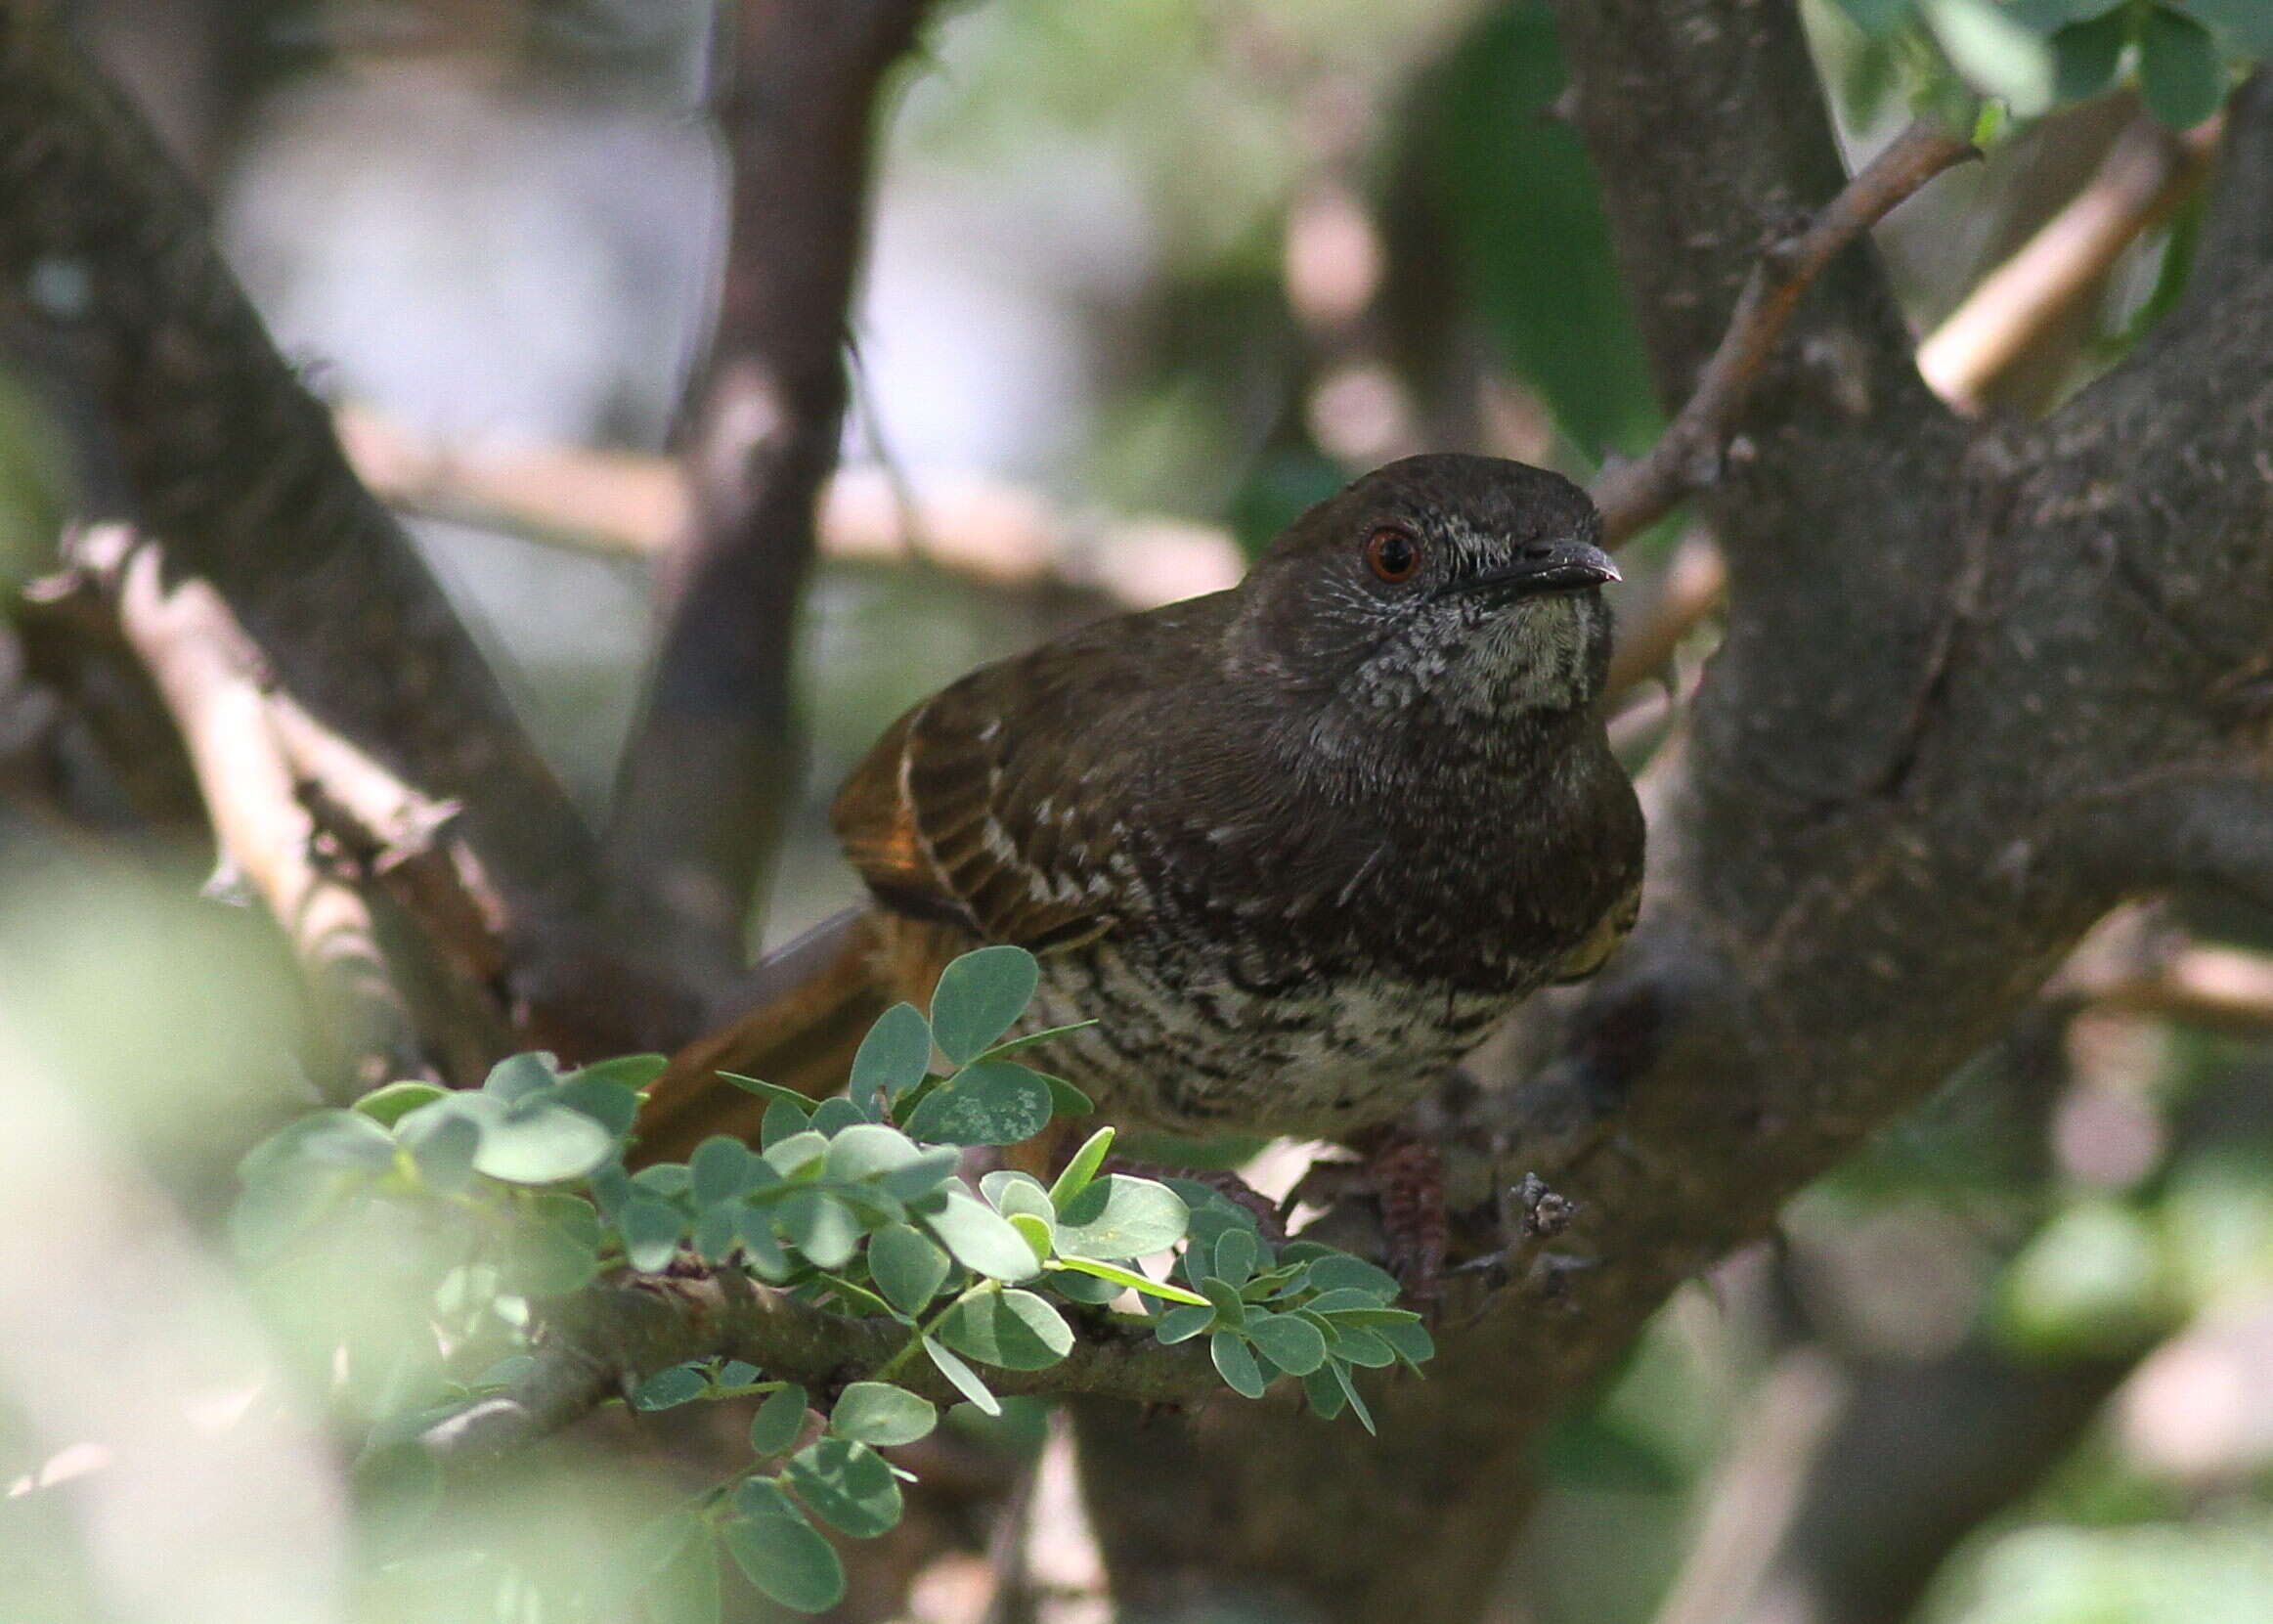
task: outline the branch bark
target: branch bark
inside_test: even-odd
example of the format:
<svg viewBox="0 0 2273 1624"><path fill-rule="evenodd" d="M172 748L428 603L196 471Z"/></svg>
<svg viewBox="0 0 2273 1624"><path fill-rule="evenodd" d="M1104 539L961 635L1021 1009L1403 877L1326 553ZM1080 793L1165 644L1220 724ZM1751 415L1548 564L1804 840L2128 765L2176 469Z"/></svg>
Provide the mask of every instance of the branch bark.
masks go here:
<svg viewBox="0 0 2273 1624"><path fill-rule="evenodd" d="M163 538L170 558L220 593L279 681L316 718L424 794L465 806L464 832L503 899L515 994L529 1034L570 1052L619 1051L691 1024L691 1001L624 964L610 924L596 845L514 718L503 692L400 528L349 471L323 407L302 389L213 249L188 188L121 99L77 61L40 5L0 9L0 320L46 334L40 354L65 349L103 424L144 531Z"/></svg>
<svg viewBox="0 0 2273 1624"><path fill-rule="evenodd" d="M2263 711L2251 703L2273 608L2273 504L2258 463L2272 408L2273 293L2257 271L2233 277L2210 321L2179 327L2047 425L1964 427L1924 390L1873 261L1859 252L1837 261L1795 315L1790 346L1763 375L1740 423L1757 452L1704 498L1729 564L1728 629L1683 735L1643 785L1653 839L1643 920L1625 951L1573 1005L1530 1007L1547 1063L1481 1098L1453 1143L1495 1147L1499 1189L1531 1171L1578 1206L1573 1226L1472 1322L1453 1303L1430 1381L1377 1392L1382 1438L1361 1447L1291 1418L1210 1405L1191 1425L1135 1434L1126 1413L1089 1403L1079 1409L1097 1525L1123 1599L1167 1605L1202 1595L1269 1592L1300 1616L1369 1624L1478 1617L1523 1508L1523 1450L1540 1424L1605 1368L1679 1282L1771 1224L1776 1207L2008 1025L2093 919L2171 870L2161 825L2130 824L2131 863L2110 866L2091 813L2142 783L2251 782L2264 776ZM1661 377L1676 395L1716 347L1763 225L1836 188L1827 129L1790 0L1569 0L1559 8L1587 131Z"/></svg>
<svg viewBox="0 0 2273 1624"><path fill-rule="evenodd" d="M814 549L814 500L835 460L848 396L843 350L865 213L871 132L884 76L914 36L926 0L741 0L732 85L721 113L734 171L729 253L718 342L684 450L695 492L695 526L666 568L662 641L644 709L624 755L607 845L614 868L659 903L717 966L740 967L746 922L801 771L791 693L795 617Z"/></svg>

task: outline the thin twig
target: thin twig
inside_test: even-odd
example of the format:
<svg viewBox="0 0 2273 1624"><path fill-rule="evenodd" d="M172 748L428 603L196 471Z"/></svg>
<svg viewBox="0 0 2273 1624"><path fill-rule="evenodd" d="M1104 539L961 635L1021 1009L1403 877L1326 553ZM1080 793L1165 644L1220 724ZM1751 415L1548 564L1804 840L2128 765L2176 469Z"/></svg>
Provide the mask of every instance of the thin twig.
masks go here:
<svg viewBox="0 0 2273 1624"><path fill-rule="evenodd" d="M905 494L882 467L839 468L822 488L817 522L819 553L843 561L919 562L992 589L1006 586L1095 598L1097 611L1148 608L1236 584L1245 565L1237 542L1221 527L1156 515L1113 519L1061 507L1028 487L978 476L922 478ZM338 415L342 438L362 479L400 511L503 530L532 541L615 557L641 558L663 554L691 525L691 498L683 465L663 456L561 446L439 449L367 408L348 408Z"/></svg>
<svg viewBox="0 0 2273 1624"><path fill-rule="evenodd" d="M1653 595L1621 625L1605 690L1607 702L1613 706L1636 687L1664 672L1681 642L1723 603L1727 576L1720 551L1709 537L1698 531L1684 537L1667 566Z"/></svg>
<svg viewBox="0 0 2273 1624"><path fill-rule="evenodd" d="M1942 172L1976 154L1974 148L1924 118L1907 127L1814 217L1765 249L1738 301L1727 329L1688 401L1646 457L1605 469L1592 490L1611 546L1630 539L1689 495L1717 483L1740 416L1803 294L1831 261L1885 215Z"/></svg>
<svg viewBox="0 0 2273 1624"><path fill-rule="evenodd" d="M2096 288L2130 243L2164 218L2204 177L2220 135L2221 122L2214 119L2181 136L2142 117L2121 137L2092 180L2016 252L1988 275L1917 349L1919 371L1938 394L1960 411L1976 411L2000 378L2062 316Z"/></svg>

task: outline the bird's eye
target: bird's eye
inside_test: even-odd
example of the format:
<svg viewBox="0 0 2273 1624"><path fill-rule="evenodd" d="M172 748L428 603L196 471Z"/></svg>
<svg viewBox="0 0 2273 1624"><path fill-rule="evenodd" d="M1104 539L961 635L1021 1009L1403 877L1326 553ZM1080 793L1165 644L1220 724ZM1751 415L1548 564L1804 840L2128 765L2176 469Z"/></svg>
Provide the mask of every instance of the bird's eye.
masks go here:
<svg viewBox="0 0 2273 1624"><path fill-rule="evenodd" d="M1419 570L1421 556L1420 544L1410 532L1399 526L1383 526L1374 530L1368 538L1364 552L1365 561L1374 575L1382 582L1394 585L1409 581Z"/></svg>

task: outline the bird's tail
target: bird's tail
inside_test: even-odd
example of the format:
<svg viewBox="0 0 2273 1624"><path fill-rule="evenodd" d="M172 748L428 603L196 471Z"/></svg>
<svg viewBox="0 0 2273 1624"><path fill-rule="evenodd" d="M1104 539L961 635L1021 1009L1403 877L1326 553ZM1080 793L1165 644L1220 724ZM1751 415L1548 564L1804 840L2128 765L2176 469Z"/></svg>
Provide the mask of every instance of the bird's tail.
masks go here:
<svg viewBox="0 0 2273 1624"><path fill-rule="evenodd" d="M873 912L850 909L765 959L752 980L750 1010L730 1024L684 1046L651 1088L640 1117L632 1164L685 1160L706 1137L723 1132L756 1143L767 1101L718 1077L721 1070L757 1077L818 1099L843 1087L865 1031L892 1002L884 935Z"/></svg>

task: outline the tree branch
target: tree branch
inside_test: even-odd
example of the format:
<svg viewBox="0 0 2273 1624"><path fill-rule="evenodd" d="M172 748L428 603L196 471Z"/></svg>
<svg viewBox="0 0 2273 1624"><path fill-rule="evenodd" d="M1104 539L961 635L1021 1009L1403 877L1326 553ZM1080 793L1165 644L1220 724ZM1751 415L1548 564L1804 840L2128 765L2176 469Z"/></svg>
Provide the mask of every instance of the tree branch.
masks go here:
<svg viewBox="0 0 2273 1624"><path fill-rule="evenodd" d="M729 256L718 342L684 450L695 492L696 524L665 571L663 638L644 708L625 751L607 843L612 865L663 907L719 966L741 965L745 924L801 771L790 689L795 618L813 550L813 502L835 460L847 394L842 349L865 214L871 128L883 76L913 38L927 0L746 0L739 6L733 82L721 113L734 169Z"/></svg>
<svg viewBox="0 0 2273 1624"><path fill-rule="evenodd" d="M1592 494L1602 514L1604 534L1612 546L1645 528L1685 497L1717 484L1744 410L1774 356L1799 300L1831 262L1874 224L1942 171L1977 154L1969 145L1923 118L1907 128L1822 209L1770 244L1759 257L1720 341L1683 407L1645 458L1609 467L1595 483Z"/></svg>
<svg viewBox="0 0 2273 1624"><path fill-rule="evenodd" d="M295 772L270 722L268 699L260 684L260 657L217 593L198 580L165 584L159 550L116 526L84 536L74 549L101 581L126 638L150 671L190 753L224 862L260 896L290 941L305 970L322 1019L318 1025L338 1052L341 1074L325 1092L342 1102L395 1077L421 1075L425 1068L415 1023L393 981L368 906L354 888L325 870L315 859L315 826L297 793Z"/></svg>
<svg viewBox="0 0 2273 1624"><path fill-rule="evenodd" d="M596 849L552 774L519 728L502 689L400 529L349 472L323 408L300 387L210 244L199 210L131 110L76 61L37 5L0 9L0 319L54 337L95 400L144 530L164 538L171 559L220 593L279 681L316 718L424 795L464 805L464 831L504 904L514 989L529 1032L571 1052L625 1049L688 1023L690 1007L666 988L626 969L611 943Z"/></svg>
<svg viewBox="0 0 2273 1624"><path fill-rule="evenodd" d="M533 1368L506 1393L483 1400L428 1429L422 1440L429 1452L456 1465L477 1463L532 1443L675 1364L716 1357L742 1359L774 1377L821 1387L873 1376L901 1352L909 1336L892 1322L839 1315L737 1276L619 1276L559 1304L547 1319ZM1040 1371L987 1370L987 1384L1000 1394L1105 1395L1146 1405L1181 1404L1219 1390L1222 1385L1198 1343L1163 1346L1147 1337L1085 1334L1063 1362ZM896 1369L892 1381L940 1404L956 1403L961 1395L921 1358Z"/></svg>

